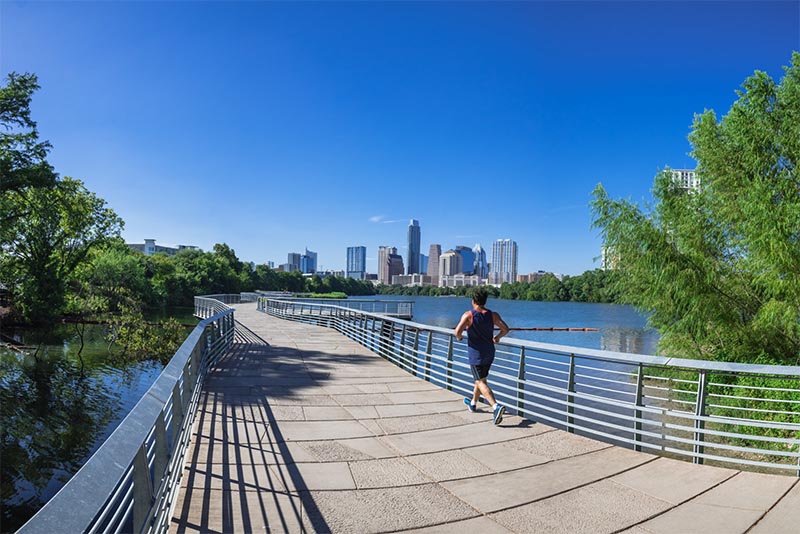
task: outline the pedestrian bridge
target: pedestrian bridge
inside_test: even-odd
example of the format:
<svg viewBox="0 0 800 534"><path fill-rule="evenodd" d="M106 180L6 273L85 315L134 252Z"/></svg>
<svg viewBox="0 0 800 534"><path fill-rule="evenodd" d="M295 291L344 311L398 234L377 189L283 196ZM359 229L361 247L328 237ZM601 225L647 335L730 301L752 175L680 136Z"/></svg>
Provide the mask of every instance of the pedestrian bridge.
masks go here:
<svg viewBox="0 0 800 534"><path fill-rule="evenodd" d="M681 410L664 401L644 402L656 376L644 379L642 358L637 362L639 380L624 379L636 395L626 428L616 422L628 408L618 394L602 398L581 388L581 377L590 375L594 385L608 379L572 356L567 363L565 396L558 398L546 380L559 368L547 368L523 347L515 356L521 380L502 382L510 370L500 351L493 373L499 398L522 417L507 414L501 426L493 426L488 406L469 414L462 401L469 380L447 331L423 330L404 322L343 309L341 318L327 310L300 316L287 304L259 302L234 304L235 312L208 309L204 337L188 341L165 371L171 381L156 384L143 402L153 403L148 416L137 406L131 416L141 428L118 431L58 495L22 529L26 532L83 531L261 532L491 532L767 533L796 532L800 519L800 485L796 474L800 425L782 422L771 429L789 429L789 437L762 436L768 442L779 442L784 450L770 456L768 448L712 441L731 415L713 415L715 382L697 378L692 392L704 409ZM542 375L534 387L520 387L532 383L531 372ZM790 385L793 371L790 367L781 384ZM800 402L800 389L784 388ZM131 455L130 465L110 459ZM590 359L603 351L582 351ZM770 473L738 470L737 465ZM664 365L654 357L646 365ZM778 372L761 367L753 373ZM768 423L751 419L759 429ZM685 411L691 423L679 421ZM628 373L621 366L609 372Z"/></svg>

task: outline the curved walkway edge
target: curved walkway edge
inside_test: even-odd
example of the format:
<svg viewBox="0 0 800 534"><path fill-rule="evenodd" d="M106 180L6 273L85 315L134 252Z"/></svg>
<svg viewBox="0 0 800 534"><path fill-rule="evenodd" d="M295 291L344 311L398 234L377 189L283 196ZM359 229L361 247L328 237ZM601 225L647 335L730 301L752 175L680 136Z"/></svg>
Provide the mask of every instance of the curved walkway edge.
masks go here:
<svg viewBox="0 0 800 534"><path fill-rule="evenodd" d="M460 396L414 377L333 330L280 320L255 311L255 304L236 304L236 319L255 334L242 341L207 378L170 531L175 532L331 532L506 533L510 532L561 533L795 533L800 525L800 482L794 477L760 474L698 465L619 448L509 415L495 428L488 407L469 414Z"/></svg>

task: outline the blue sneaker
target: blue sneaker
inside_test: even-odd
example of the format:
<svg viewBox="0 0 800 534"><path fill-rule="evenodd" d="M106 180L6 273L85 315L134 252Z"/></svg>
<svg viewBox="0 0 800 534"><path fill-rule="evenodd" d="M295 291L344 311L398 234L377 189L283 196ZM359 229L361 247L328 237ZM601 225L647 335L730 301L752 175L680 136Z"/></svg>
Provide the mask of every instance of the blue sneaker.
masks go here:
<svg viewBox="0 0 800 534"><path fill-rule="evenodd" d="M499 404L497 404L493 411L493 419L494 425L498 425L502 422L504 413L505 411L505 407Z"/></svg>
<svg viewBox="0 0 800 534"><path fill-rule="evenodd" d="M469 411L471 412L475 412L476 410L476 405L473 405L470 398L465 397L464 400L464 402L467 406Z"/></svg>

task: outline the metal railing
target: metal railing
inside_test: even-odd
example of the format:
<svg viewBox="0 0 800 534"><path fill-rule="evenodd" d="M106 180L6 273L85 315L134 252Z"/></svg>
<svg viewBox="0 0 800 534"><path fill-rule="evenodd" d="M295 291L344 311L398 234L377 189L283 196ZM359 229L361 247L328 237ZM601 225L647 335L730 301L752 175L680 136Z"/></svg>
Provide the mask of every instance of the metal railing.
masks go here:
<svg viewBox="0 0 800 534"><path fill-rule="evenodd" d="M490 381L498 401L527 418L621 446L706 463L800 475L800 367L756 365L681 359L597 350L504 338L498 345ZM416 376L465 395L472 395L473 379L466 359L466 341L458 341L450 330L351 309L337 305L265 298L258 298L258 309L275 317L333 328Z"/></svg>
<svg viewBox="0 0 800 534"><path fill-rule="evenodd" d="M153 384L127 416L87 462L50 501L19 530L25 534L63 532L164 532L168 530L190 440L192 426L199 402L202 384L208 372L233 343L235 326L234 311L219 300L209 297L196 297L196 316L204 318L193 330Z"/></svg>
<svg viewBox="0 0 800 534"><path fill-rule="evenodd" d="M327 299L315 298L296 297L292 298L279 298L279 300L285 300L301 304L325 304L368 313L377 313L405 319L413 317L414 301L379 299ZM261 298L276 298L274 297L265 297L262 295L257 295Z"/></svg>

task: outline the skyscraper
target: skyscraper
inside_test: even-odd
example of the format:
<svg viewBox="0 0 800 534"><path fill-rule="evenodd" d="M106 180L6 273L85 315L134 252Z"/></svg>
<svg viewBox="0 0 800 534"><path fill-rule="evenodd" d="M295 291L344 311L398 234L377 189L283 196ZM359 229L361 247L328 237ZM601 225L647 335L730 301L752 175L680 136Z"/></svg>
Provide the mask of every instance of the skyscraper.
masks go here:
<svg viewBox="0 0 800 534"><path fill-rule="evenodd" d="M486 252L478 242L473 249L474 259L474 273L481 278L484 279L488 277L488 270Z"/></svg>
<svg viewBox="0 0 800 534"><path fill-rule="evenodd" d="M412 219L408 227L407 268L408 269L407 274L416 274L420 273L420 251L421 231L418 220Z"/></svg>
<svg viewBox="0 0 800 534"><path fill-rule="evenodd" d="M434 286L438 286L439 282L439 262L441 254L441 245L437 244L432 244L430 247L427 273L431 278L431 282Z"/></svg>
<svg viewBox="0 0 800 534"><path fill-rule="evenodd" d="M313 273L317 272L317 253L306 249L306 253L300 258L300 270L306 273Z"/></svg>
<svg viewBox="0 0 800 534"><path fill-rule="evenodd" d="M347 250L346 276L350 278L361 280L365 279L366 269L366 247L362 246L356 246L352 247L348 247Z"/></svg>
<svg viewBox="0 0 800 534"><path fill-rule="evenodd" d="M464 246L457 246L455 250L459 254L461 255L462 261L462 274L474 274L474 255L473 251L470 247Z"/></svg>
<svg viewBox="0 0 800 534"><path fill-rule="evenodd" d="M398 255L396 247L380 246L378 254L378 279L381 284L391 284L392 276L403 274L403 261L402 256Z"/></svg>
<svg viewBox="0 0 800 534"><path fill-rule="evenodd" d="M441 255L439 261L439 275L440 281L442 277L462 274L463 264L462 255L456 251L451 249Z"/></svg>
<svg viewBox="0 0 800 534"><path fill-rule="evenodd" d="M495 285L499 285L505 282L511 283L516 281L517 273L517 263L518 247L515 241L508 239L499 239L493 243L492 252L491 272L489 274L489 283Z"/></svg>

